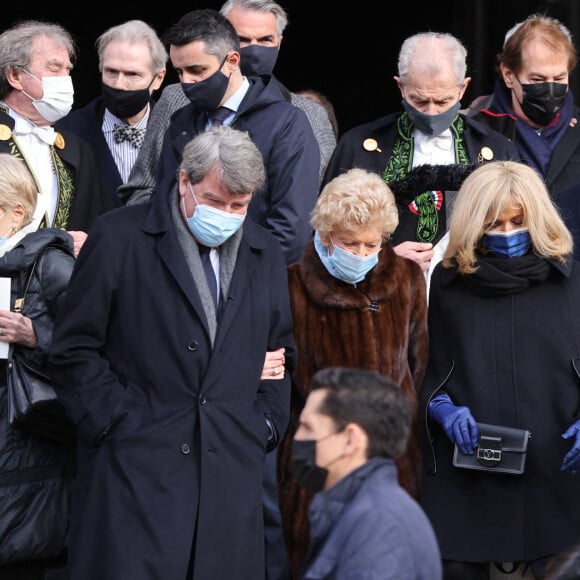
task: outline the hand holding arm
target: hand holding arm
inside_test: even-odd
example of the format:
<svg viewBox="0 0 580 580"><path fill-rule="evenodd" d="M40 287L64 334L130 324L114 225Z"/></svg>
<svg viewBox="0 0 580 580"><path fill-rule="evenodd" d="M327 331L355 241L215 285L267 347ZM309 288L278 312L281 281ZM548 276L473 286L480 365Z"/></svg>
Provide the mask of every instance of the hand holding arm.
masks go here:
<svg viewBox="0 0 580 580"><path fill-rule="evenodd" d="M462 454L469 455L473 455L473 449L478 445L478 432L476 422L467 406L457 406L453 404L448 394L442 393L434 397L429 404L429 416L440 424L447 436L453 444L457 444Z"/></svg>
<svg viewBox="0 0 580 580"><path fill-rule="evenodd" d="M67 231L73 239L74 245L74 258L78 257L79 252L87 237L87 233L82 231Z"/></svg>
<svg viewBox="0 0 580 580"><path fill-rule="evenodd" d="M562 436L562 438L567 439L574 438L572 447L564 457L561 469L563 471L569 471L574 474L580 469L580 420L578 420L568 428Z"/></svg>
<svg viewBox="0 0 580 580"><path fill-rule="evenodd" d="M421 268L423 272L427 271L429 268L431 260L434 255L433 245L430 243L425 243L409 241L405 241L393 247L393 249L397 255L411 260L417 263Z"/></svg>
<svg viewBox="0 0 580 580"><path fill-rule="evenodd" d="M285 348L282 347L274 351L267 351L261 376L261 380L280 380L284 378L285 374Z"/></svg>

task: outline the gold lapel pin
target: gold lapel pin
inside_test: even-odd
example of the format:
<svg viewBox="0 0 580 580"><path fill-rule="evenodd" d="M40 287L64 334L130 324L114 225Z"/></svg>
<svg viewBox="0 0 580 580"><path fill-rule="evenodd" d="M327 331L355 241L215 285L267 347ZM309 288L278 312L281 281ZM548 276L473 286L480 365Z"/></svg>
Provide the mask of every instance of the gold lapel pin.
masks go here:
<svg viewBox="0 0 580 580"><path fill-rule="evenodd" d="M379 153L383 152L379 149L378 144L376 140L371 138L368 138L363 141L363 148L367 151L371 152L375 151Z"/></svg>
<svg viewBox="0 0 580 580"><path fill-rule="evenodd" d="M54 143L57 148L62 150L65 146L65 142L64 138L60 132L56 133L55 141Z"/></svg>
<svg viewBox="0 0 580 580"><path fill-rule="evenodd" d="M0 141L5 141L10 139L12 135L12 132L9 126L1 123L0 128Z"/></svg>
<svg viewBox="0 0 580 580"><path fill-rule="evenodd" d="M483 159L487 161L489 161L493 160L494 156L492 149L486 146L485 146L481 148L480 154Z"/></svg>

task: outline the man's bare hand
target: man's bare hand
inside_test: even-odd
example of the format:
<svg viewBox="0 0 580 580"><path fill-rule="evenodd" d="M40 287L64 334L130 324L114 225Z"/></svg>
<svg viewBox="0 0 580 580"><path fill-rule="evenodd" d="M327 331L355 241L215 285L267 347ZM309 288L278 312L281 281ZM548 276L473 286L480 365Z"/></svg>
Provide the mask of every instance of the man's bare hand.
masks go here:
<svg viewBox="0 0 580 580"><path fill-rule="evenodd" d="M417 263L425 273L429 268L430 262L434 255L433 244L429 243L414 242L410 241L405 241L393 248L396 254L400 256L411 260Z"/></svg>
<svg viewBox="0 0 580 580"><path fill-rule="evenodd" d="M66 232L69 233L73 239L74 245L74 257L77 258L81 248L87 237L87 233L82 231L70 231Z"/></svg>

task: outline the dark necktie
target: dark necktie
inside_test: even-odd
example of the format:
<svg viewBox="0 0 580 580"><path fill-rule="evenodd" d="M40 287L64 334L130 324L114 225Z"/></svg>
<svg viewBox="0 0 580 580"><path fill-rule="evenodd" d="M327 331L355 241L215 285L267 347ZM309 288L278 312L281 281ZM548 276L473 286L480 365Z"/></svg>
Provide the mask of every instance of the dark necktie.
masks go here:
<svg viewBox="0 0 580 580"><path fill-rule="evenodd" d="M218 109L210 113L209 114L209 118L212 126L217 125L223 125L225 120L232 112L232 110L226 107L219 107Z"/></svg>
<svg viewBox="0 0 580 580"><path fill-rule="evenodd" d="M129 141L133 146L137 148L141 146L144 137L145 129L142 129L130 126L124 125L114 125L113 131L114 139L116 143L120 143L124 141Z"/></svg>
<svg viewBox="0 0 580 580"><path fill-rule="evenodd" d="M205 274L212 297L217 313L217 300L218 294L217 289L218 289L216 277L210 258L210 252L211 248L200 244L198 247L201 260Z"/></svg>

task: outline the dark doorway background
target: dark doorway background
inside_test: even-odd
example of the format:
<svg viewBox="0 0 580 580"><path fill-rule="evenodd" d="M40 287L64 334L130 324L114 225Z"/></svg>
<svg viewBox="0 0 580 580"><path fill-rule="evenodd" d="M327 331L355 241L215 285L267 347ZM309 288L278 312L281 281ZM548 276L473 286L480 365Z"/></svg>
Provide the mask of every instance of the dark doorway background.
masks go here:
<svg viewBox="0 0 580 580"><path fill-rule="evenodd" d="M279 0L288 12L290 22L285 32L282 48L275 72L278 78L291 90L313 88L325 94L334 104L341 132L400 108L400 95L392 78L396 73L398 49L404 38L417 32L428 30L450 32L462 40L468 49L468 73L473 79L463 101L464 106L478 95L490 93L496 77L495 54L500 50L506 31L514 24L532 13L541 12L557 18L567 25L575 39L580 39L580 2L576 0L418 0L397 5L398 19L392 4L373 0L342 3L326 0ZM144 2L124 2L114 6L76 3L74 8L61 8L56 3L45 9L33 9L26 5L4 7L1 30L21 19L32 18L59 22L72 32L79 46L79 58L73 73L75 88L75 107L82 106L100 92L100 81L94 44L99 34L109 27L129 19L138 18L145 20L161 34L187 11L202 8L219 9L223 0L189 1L186 8L156 4L155 9L144 8ZM575 94L580 95L576 73L572 78L571 87ZM168 62L167 83L177 80Z"/></svg>

